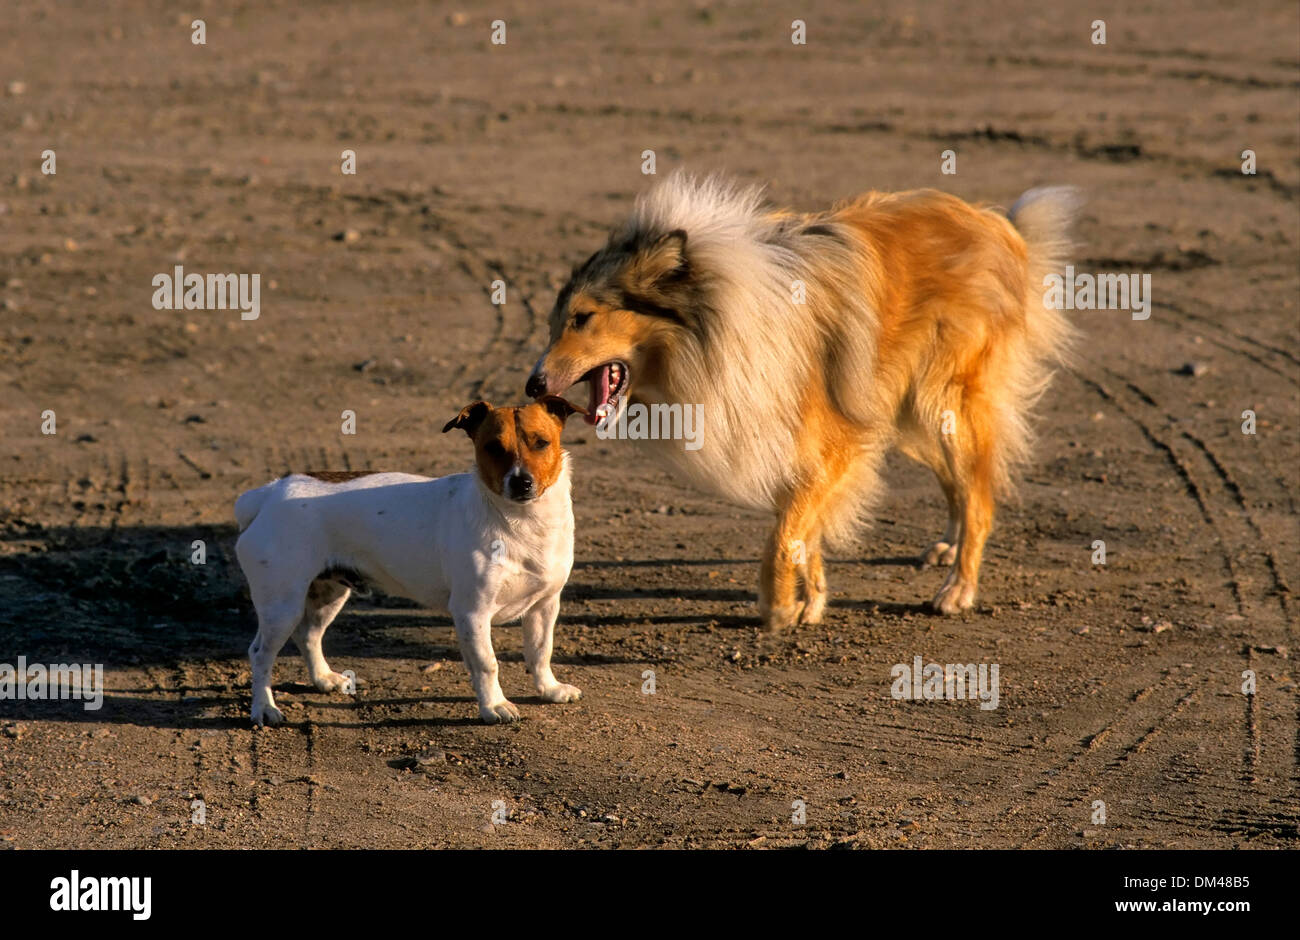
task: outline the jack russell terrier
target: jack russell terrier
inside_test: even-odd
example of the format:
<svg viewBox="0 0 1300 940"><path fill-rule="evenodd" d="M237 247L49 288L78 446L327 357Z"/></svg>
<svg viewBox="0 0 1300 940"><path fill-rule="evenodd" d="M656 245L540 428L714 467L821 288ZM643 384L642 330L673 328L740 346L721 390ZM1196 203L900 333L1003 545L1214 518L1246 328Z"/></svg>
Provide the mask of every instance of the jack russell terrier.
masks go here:
<svg viewBox="0 0 1300 940"><path fill-rule="evenodd" d="M400 472L292 474L241 495L234 506L241 533L235 549L258 615L259 629L249 649L253 687L252 722L258 726L283 723L271 689L274 660L290 636L294 636L316 688L327 692L344 688L349 679L331 670L322 653L322 637L359 580L451 615L483 721L490 723L517 721L520 712L502 693L489 627L522 618L524 656L538 694L547 703L568 703L580 698L579 688L558 682L549 666L560 595L572 567L574 526L570 495L569 455L559 445L565 420L579 408L554 395L525 406L496 408L483 400L468 405L442 429L462 428L475 443L477 470L434 479Z"/></svg>

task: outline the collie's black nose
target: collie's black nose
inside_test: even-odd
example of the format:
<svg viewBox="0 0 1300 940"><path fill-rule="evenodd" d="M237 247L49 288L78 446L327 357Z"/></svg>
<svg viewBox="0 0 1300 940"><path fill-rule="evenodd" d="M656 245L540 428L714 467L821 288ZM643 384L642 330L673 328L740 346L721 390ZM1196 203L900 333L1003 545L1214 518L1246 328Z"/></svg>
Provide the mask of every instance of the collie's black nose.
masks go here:
<svg viewBox="0 0 1300 940"><path fill-rule="evenodd" d="M540 371L534 371L527 381L525 391L527 396L535 399L545 394L547 390L547 384L545 373Z"/></svg>

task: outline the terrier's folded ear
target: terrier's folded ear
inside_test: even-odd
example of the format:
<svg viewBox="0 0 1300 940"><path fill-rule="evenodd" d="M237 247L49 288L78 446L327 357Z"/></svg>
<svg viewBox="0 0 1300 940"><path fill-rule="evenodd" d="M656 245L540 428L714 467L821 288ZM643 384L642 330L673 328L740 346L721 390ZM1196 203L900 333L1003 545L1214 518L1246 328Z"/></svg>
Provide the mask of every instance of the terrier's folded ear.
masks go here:
<svg viewBox="0 0 1300 940"><path fill-rule="evenodd" d="M564 397L555 395L544 395L534 402L543 406L549 413L558 418L562 425L568 418L575 413L587 416L586 410L574 404Z"/></svg>
<svg viewBox="0 0 1300 940"><path fill-rule="evenodd" d="M475 401L462 409L456 417L451 420L443 427L442 432L446 433L454 428L460 428L465 430L468 436L472 437L482 422L493 409L492 405L485 401Z"/></svg>

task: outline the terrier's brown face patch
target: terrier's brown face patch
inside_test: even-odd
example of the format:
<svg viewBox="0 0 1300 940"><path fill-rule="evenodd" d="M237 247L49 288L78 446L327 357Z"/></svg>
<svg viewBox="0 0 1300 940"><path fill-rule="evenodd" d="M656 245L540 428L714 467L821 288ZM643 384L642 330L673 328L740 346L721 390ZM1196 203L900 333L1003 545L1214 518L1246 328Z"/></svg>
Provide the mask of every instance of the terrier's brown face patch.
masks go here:
<svg viewBox="0 0 1300 940"><path fill-rule="evenodd" d="M474 442L478 472L490 490L514 501L525 502L540 497L558 478L564 466L560 441L565 419L579 410L565 399L549 396L526 406L494 408L487 402L475 402L463 409L444 429L462 428Z"/></svg>

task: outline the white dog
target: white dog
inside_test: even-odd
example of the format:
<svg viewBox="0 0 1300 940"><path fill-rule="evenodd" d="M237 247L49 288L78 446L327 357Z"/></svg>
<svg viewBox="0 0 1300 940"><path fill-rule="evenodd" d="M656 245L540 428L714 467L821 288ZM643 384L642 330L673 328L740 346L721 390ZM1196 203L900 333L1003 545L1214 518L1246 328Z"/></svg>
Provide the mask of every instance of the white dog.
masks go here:
<svg viewBox="0 0 1300 940"><path fill-rule="evenodd" d="M239 496L234 511L242 533L235 548L258 614L259 630L249 650L253 690L252 719L257 726L284 722L271 690L273 663L290 635L294 635L315 686L322 691L342 690L349 680L331 670L322 653L322 637L358 581L370 581L385 591L451 614L482 719L489 723L517 721L520 712L502 693L489 627L521 618L525 659L539 696L548 703L577 701L580 689L557 681L549 667L560 596L572 567L574 526L567 455L559 445L565 418L579 410L562 398L550 397L525 406L496 409L482 400L466 407L442 430L465 429L476 448L476 471L434 479L403 473L292 474Z"/></svg>

